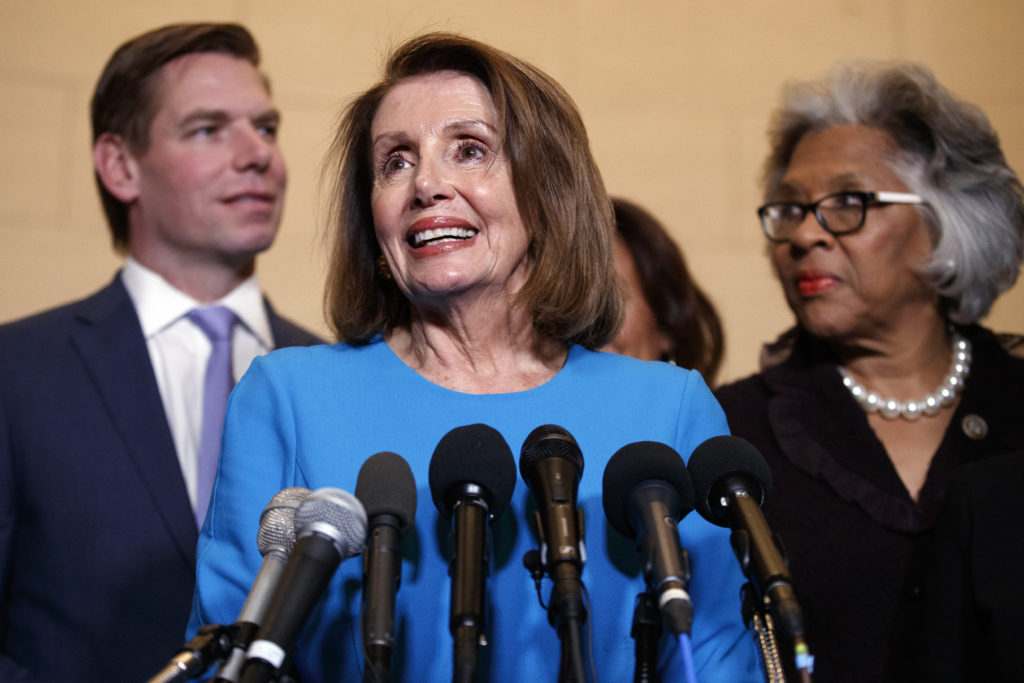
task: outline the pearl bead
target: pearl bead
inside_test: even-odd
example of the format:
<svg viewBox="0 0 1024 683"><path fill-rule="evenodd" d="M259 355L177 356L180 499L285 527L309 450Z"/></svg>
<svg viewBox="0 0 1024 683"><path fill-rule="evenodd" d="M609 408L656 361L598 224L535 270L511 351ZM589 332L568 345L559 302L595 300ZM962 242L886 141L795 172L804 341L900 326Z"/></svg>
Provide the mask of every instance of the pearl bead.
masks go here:
<svg viewBox="0 0 1024 683"><path fill-rule="evenodd" d="M867 412L875 412L882 406L882 398L875 392L870 392L865 396L863 404L862 404Z"/></svg>
<svg viewBox="0 0 1024 683"><path fill-rule="evenodd" d="M895 399L887 399L882 403L881 412L882 416L891 420L899 417L903 409L903 404Z"/></svg>

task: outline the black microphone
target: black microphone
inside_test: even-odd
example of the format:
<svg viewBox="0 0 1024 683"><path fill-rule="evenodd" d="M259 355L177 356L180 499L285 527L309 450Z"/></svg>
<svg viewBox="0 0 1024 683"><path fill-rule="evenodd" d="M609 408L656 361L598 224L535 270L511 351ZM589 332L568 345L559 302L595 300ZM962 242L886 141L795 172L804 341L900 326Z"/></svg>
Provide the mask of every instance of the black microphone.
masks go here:
<svg viewBox="0 0 1024 683"><path fill-rule="evenodd" d="M266 613L269 601L279 581L289 555L296 541L295 516L297 508L312 492L305 487L288 487L275 494L261 514L257 537L257 547L263 557L263 561L235 624L237 630L230 655L217 671L212 683L235 683L240 675L247 649L255 637L261 621Z"/></svg>
<svg viewBox="0 0 1024 683"><path fill-rule="evenodd" d="M432 498L441 515L453 521L449 567L452 578L450 617L450 630L454 639L453 664L453 683L473 680L477 668L478 645L484 643L484 615L485 581L488 570L488 542L487 523L496 520L507 509L516 481L515 461L509 446L499 432L487 425L475 424L453 429L440 440L431 458L428 474Z"/></svg>
<svg viewBox="0 0 1024 683"><path fill-rule="evenodd" d="M688 463L688 468L696 493L696 509L708 522L733 529L732 543L734 551L761 604L767 601L782 632L798 645L803 643L805 636L802 612L793 591L790 573L774 540L761 509L772 489L771 471L763 457L752 444L738 437L725 435L710 438L695 449Z"/></svg>
<svg viewBox="0 0 1024 683"><path fill-rule="evenodd" d="M277 675L301 628L342 560L360 553L365 543L367 518L362 505L353 495L340 489L327 487L319 489L308 496L296 511L295 520L297 540L268 606L256 638L249 647L240 683L267 683Z"/></svg>
<svg viewBox="0 0 1024 683"><path fill-rule="evenodd" d="M583 456L575 439L561 426L548 424L537 427L525 438L520 457L520 472L537 502L537 526L541 541L540 564L554 583L550 599L549 618L555 627L563 646L562 669L560 680L584 681L583 660L579 628L586 618L586 608L583 601L581 576L585 555L582 520L577 504L577 492L583 469Z"/></svg>
<svg viewBox="0 0 1024 683"><path fill-rule="evenodd" d="M537 529L540 535L540 564L555 583L551 601L557 619L575 619L583 622L586 617L580 585L580 577L586 557L586 549L583 543L583 531L576 499L583 473L583 454L571 434L557 425L541 425L528 434L519 457L519 471L537 502Z"/></svg>
<svg viewBox="0 0 1024 683"><path fill-rule="evenodd" d="M394 639L394 617L396 593L399 587L401 571L401 559L399 539L411 529L415 515L417 502L416 483L408 463L400 456L391 452L381 452L372 456L362 465L357 478L355 494L365 508L369 522L369 529L364 557L363 599L362 617L364 653L367 661L364 680L384 683L389 680L389 661Z"/></svg>
<svg viewBox="0 0 1024 683"><path fill-rule="evenodd" d="M677 523L693 509L693 487L684 462L677 452L666 444L650 441L630 443L618 450L609 461L603 475L603 506L609 523L620 533L628 538L637 538L637 547L640 552L645 580L657 597L659 609L668 628L676 636L690 632L693 616L693 608L687 589L690 577L688 558L680 543Z"/></svg>

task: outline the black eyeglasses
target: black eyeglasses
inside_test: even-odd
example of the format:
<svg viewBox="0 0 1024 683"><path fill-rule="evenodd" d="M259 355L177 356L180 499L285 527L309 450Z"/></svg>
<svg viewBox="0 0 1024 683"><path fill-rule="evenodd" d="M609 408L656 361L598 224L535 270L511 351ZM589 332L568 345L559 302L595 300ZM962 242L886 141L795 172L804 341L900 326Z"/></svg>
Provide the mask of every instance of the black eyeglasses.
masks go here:
<svg viewBox="0 0 1024 683"><path fill-rule="evenodd" d="M828 195L812 203L804 204L797 202L772 202L757 208L764 234L770 241L781 243L789 241L793 233L803 222L810 211L824 229L834 235L851 233L861 228L865 222L867 210L870 206L885 204L920 204L925 203L917 194L881 191L877 192L847 191Z"/></svg>

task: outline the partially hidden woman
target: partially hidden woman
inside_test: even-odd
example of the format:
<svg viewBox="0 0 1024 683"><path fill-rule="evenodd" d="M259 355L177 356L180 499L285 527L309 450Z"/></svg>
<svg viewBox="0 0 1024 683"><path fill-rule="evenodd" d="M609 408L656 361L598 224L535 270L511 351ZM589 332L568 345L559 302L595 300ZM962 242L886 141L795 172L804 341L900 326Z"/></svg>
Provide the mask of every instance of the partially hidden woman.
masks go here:
<svg viewBox="0 0 1024 683"><path fill-rule="evenodd" d="M1024 215L1021 184L1006 160L986 116L976 107L954 98L926 68L911 63L855 63L842 64L825 80L789 86L772 123L760 216L773 266L797 324L764 351L761 372L717 391L733 432L757 445L772 467L775 487L765 515L787 551L796 593L805 612L808 643L816 656L814 681L917 681L912 661L921 627L922 554L953 472L961 465L1024 447L1024 360L1007 355L994 334L977 324L999 294L1014 285L1021 264Z"/></svg>
<svg viewBox="0 0 1024 683"><path fill-rule="evenodd" d="M615 267L622 284L625 311L622 326L604 350L646 360L661 360L699 371L707 384L713 388L724 352L724 331L714 305L689 272L683 253L666 229L650 212L632 201L619 197L612 197L616 224Z"/></svg>
<svg viewBox="0 0 1024 683"><path fill-rule="evenodd" d="M233 623L261 562L254 540L261 510L278 490L288 486L354 488L360 466L373 454L390 450L408 460L419 488L415 528L405 539L391 672L402 681L444 681L452 679L452 638L449 632L448 523L440 519L428 487L428 463L438 442L455 427L483 422L498 430L516 455L533 428L557 423L577 439L585 461L578 497L585 516L587 557L582 576L591 598L587 628L593 628L592 655L601 680L626 680L632 676L634 644L629 634L635 596L644 588L633 546L604 523L601 500L602 473L612 453L640 439L665 442L686 457L704 439L727 431L725 416L697 372L593 351L614 334L621 310L614 281L612 212L577 109L563 89L537 68L486 45L452 34L428 34L404 43L391 54L382 80L347 106L334 145L334 237L328 297L329 317L342 344L268 356L253 365L231 397L215 494L198 548L197 589L190 631L206 623ZM554 680L559 670L559 642L521 558L537 544L527 513L527 487L519 480L508 510L493 529L494 551L487 583L486 646L482 647L479 681ZM700 681L759 681L755 645L742 623L738 594L742 578L725 532L690 514L680 525L682 541L692 557L693 647ZM363 663L358 632L362 562L344 561L295 648L302 681L356 681ZM667 676L682 668L676 647L665 640L660 654Z"/></svg>

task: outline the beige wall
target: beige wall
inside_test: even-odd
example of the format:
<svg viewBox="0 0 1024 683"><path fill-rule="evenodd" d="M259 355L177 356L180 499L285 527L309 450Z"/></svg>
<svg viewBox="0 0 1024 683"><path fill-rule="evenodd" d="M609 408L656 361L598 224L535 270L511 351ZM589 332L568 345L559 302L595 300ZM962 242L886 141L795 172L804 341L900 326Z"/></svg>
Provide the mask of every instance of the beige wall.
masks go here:
<svg viewBox="0 0 1024 683"><path fill-rule="evenodd" d="M187 20L233 20L247 24L259 39L284 119L281 141L292 173L282 236L260 263L262 282L279 310L322 332L321 297L324 265L317 227L317 174L338 104L373 81L387 47L424 29L453 29L492 43L542 67L566 87L581 108L609 189L647 206L673 230L698 278L712 296L725 320L728 342L723 380L753 372L759 345L789 325L791 318L767 266L755 213L759 166L766 149L764 127L781 83L788 79L817 76L837 60L845 57L907 58L926 62L952 91L982 106L992 118L1012 165L1024 173L1024 51L1024 3L1019 0L658 0L654 1L578 0L459 1L341 0L89 0L0 0L0 322L78 297L106 283L119 263L110 246L91 175L87 104L96 77L113 48L128 37L163 23ZM1024 284L1002 297L986 323L998 330L1024 332Z"/></svg>

